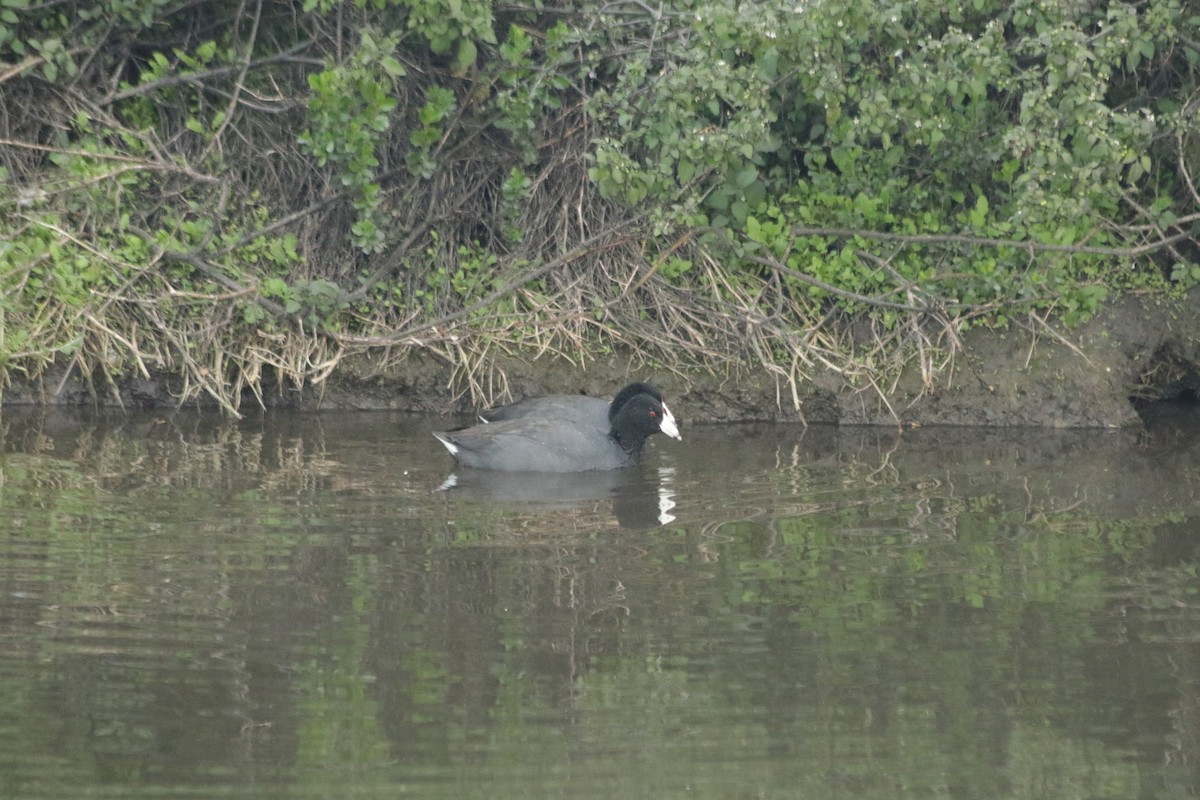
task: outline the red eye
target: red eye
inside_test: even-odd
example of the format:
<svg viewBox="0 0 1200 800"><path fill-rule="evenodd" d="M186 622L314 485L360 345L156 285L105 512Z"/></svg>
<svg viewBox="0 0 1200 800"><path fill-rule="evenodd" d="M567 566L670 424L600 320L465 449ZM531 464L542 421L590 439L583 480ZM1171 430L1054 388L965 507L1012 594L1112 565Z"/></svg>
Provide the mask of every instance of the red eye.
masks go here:
<svg viewBox="0 0 1200 800"><path fill-rule="evenodd" d="M658 416L656 412L654 410L650 410L648 415L652 418Z"/></svg>

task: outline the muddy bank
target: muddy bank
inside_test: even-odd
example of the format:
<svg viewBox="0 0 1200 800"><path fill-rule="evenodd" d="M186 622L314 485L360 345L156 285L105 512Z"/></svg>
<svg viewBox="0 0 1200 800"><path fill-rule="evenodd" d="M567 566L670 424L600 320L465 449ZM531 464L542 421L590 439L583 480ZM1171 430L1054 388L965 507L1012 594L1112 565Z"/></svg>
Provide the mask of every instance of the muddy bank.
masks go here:
<svg viewBox="0 0 1200 800"><path fill-rule="evenodd" d="M476 393L502 399L549 392L569 392L602 396L631 379L647 379L662 385L680 417L697 422L748 420L806 421L810 423L1083 427L1122 427L1140 424L1134 403L1195 396L1200 384L1200 295L1194 294L1181 302L1129 296L1109 304L1096 318L1064 335L1014 326L1005 331L974 329L961 334L961 352L928 383L916 364L890 386L856 385L835 373L818 374L796 394L764 369L748 364L740 372L715 375L701 369L648 367L626 354L606 354L582 366L548 358L531 361L514 358L499 363L475 385ZM384 409L443 413L466 412L474 404L465 379L435 357L418 353L401 368L381 372L368 358L350 359L323 384L301 389L270 387L263 398L268 405L317 409ZM133 408L174 407L171 380L136 378L97 387L59 368L25 383L11 375L4 393L4 404L99 405ZM242 410L257 408L257 399L246 398Z"/></svg>

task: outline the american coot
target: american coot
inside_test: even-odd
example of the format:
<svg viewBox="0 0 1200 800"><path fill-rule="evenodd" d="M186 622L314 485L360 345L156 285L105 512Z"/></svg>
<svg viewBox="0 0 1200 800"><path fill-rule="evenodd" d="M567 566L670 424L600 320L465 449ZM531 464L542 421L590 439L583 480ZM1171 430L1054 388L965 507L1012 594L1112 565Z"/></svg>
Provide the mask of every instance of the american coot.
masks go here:
<svg viewBox="0 0 1200 800"><path fill-rule="evenodd" d="M676 422L658 390L645 384L632 384L621 390L610 405L598 399L579 396L558 395L526 399L510 406L483 412L480 417L493 421L460 430L434 433L461 466L484 469L513 471L568 472L617 469L637 463L647 436L660 431L676 439L681 438Z"/></svg>
<svg viewBox="0 0 1200 800"><path fill-rule="evenodd" d="M488 423L521 418L551 416L608 429L614 422L621 407L633 397L644 394L652 397L665 407L665 398L659 389L647 383L635 382L626 386L618 392L610 403L600 398L565 394L528 397L509 405L491 408L477 414L481 420Z"/></svg>

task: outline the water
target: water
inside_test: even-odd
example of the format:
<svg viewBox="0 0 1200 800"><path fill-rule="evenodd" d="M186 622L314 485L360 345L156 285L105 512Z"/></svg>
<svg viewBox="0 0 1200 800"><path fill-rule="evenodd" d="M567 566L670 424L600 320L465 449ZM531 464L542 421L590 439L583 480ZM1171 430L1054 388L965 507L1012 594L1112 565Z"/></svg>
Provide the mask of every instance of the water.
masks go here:
<svg viewBox="0 0 1200 800"><path fill-rule="evenodd" d="M5 798L851 798L1180 798L1197 796L1200 734L1200 597L1197 590L1200 424L1165 424L1150 432L819 429L767 426L687 426L682 443L657 437L643 467L623 473L528 480L460 475L457 487L441 489L452 463L428 433L446 421L384 414L276 415L234 423L195 414L90 418L5 410L0 425L0 795Z"/></svg>

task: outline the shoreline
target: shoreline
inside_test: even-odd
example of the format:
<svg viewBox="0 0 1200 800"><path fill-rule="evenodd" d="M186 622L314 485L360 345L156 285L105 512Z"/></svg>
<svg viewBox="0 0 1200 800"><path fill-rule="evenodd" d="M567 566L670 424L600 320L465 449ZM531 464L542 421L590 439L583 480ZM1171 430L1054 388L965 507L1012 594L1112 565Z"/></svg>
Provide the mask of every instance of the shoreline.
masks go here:
<svg viewBox="0 0 1200 800"><path fill-rule="evenodd" d="M535 394L558 392L606 396L629 380L646 380L658 385L689 420L699 422L777 421L898 426L1033 426L1057 428L1125 428L1142 424L1133 398L1148 402L1194 397L1200 385L1200 321L1194 294L1176 301L1130 295L1106 304L1094 318L1068 331L1012 325L1006 330L975 328L959 334L956 349L932 372L912 359L887 387L859 386L833 372L818 373L792 387L763 368L750 365L720 375L701 367L674 366L671 370L644 364L633 354L608 353L581 367L564 359L499 358L473 387L459 385L454 366L418 350L400 366L379 369L369 356L347 358L324 382L299 390L263 384L262 405L310 410L393 410L448 414ZM97 388L61 367L51 367L33 380L9 374L3 397L4 406L92 407L136 409L173 408L173 376L133 377ZM243 413L258 407L258 396L243 397Z"/></svg>

